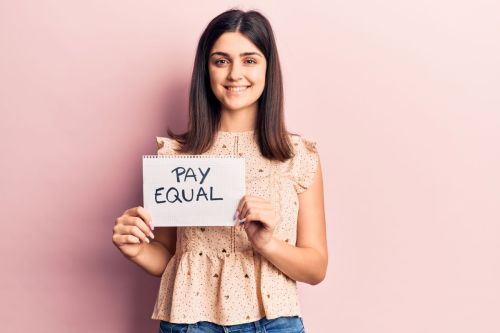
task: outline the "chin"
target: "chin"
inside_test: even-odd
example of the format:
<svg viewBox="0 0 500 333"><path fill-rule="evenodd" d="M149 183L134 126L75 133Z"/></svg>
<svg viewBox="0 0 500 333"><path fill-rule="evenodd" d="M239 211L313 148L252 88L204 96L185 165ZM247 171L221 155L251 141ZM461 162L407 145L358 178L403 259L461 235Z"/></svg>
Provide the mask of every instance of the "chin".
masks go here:
<svg viewBox="0 0 500 333"><path fill-rule="evenodd" d="M239 104L233 103L225 103L224 106L227 110L236 111L238 110L247 108L251 106L253 104L251 103L243 103Z"/></svg>

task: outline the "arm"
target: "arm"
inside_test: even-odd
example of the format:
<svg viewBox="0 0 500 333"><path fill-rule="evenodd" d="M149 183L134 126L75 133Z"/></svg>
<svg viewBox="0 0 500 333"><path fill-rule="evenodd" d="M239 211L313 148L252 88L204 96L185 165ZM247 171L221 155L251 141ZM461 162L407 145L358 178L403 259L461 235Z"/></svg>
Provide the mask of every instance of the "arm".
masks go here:
<svg viewBox="0 0 500 333"><path fill-rule="evenodd" d="M270 241L265 248L256 250L285 274L294 280L304 282L313 285L320 283L325 278L328 261L328 256L325 221L322 174L320 162L318 162L317 171L314 176L314 180L310 187L299 195L299 208L297 226L297 241L296 246L287 243L274 237Z"/></svg>
<svg viewBox="0 0 500 333"><path fill-rule="evenodd" d="M133 262L150 274L159 277L161 277L168 263L175 252L177 227L159 227L154 230L153 229L154 239L149 243L142 244L143 248L136 256L128 258Z"/></svg>

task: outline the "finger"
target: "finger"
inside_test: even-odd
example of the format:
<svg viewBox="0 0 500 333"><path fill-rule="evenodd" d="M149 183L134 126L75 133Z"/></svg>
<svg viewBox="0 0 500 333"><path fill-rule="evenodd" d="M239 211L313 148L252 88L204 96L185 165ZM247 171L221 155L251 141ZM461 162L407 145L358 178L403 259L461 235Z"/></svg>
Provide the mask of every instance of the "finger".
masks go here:
<svg viewBox="0 0 500 333"><path fill-rule="evenodd" d="M150 213L144 208L141 206L137 206L127 210L128 214L128 215L133 216L140 217L144 222L148 224L152 231L153 229Z"/></svg>
<svg viewBox="0 0 500 333"><path fill-rule="evenodd" d="M254 197L249 195L245 195L241 197L239 203L238 202L237 212L239 212L240 217L243 208L247 202L252 201Z"/></svg>
<svg viewBox="0 0 500 333"><path fill-rule="evenodd" d="M247 213L248 207L250 203L251 197L252 196L246 195L244 196L243 196L238 207L238 219L241 220L244 218Z"/></svg>
<svg viewBox="0 0 500 333"><path fill-rule="evenodd" d="M140 216L148 225L153 231L154 227L152 224L151 216L149 212L143 207L142 206L138 206L137 208L137 212Z"/></svg>
<svg viewBox="0 0 500 333"><path fill-rule="evenodd" d="M129 244L135 244L140 243L140 240L136 237L132 235L128 234L129 235L123 235L117 234L113 236L113 240L116 245L119 246Z"/></svg>
<svg viewBox="0 0 500 333"><path fill-rule="evenodd" d="M137 226L144 234L150 236L148 237L154 238L154 235L150 229L146 224L140 217L129 216L124 218L125 223L123 224L127 225L130 225Z"/></svg>
<svg viewBox="0 0 500 333"><path fill-rule="evenodd" d="M270 208L268 204L264 202L246 201L243 205L239 215L239 219L241 220L247 216L250 212L251 211L253 211L258 210L256 211L265 210L270 210Z"/></svg>
<svg viewBox="0 0 500 333"><path fill-rule="evenodd" d="M134 226L126 226L126 232L136 237L142 241L143 242L148 243L150 242L145 233L142 232L137 226L133 225Z"/></svg>
<svg viewBox="0 0 500 333"><path fill-rule="evenodd" d="M241 214L242 207L245 201L246 197L246 195L245 195L241 197L238 203L236 210L236 215L237 213L236 219L239 220L239 217Z"/></svg>
<svg viewBox="0 0 500 333"><path fill-rule="evenodd" d="M113 235L127 235L131 234L130 229L136 225L128 224L118 224L113 227ZM144 235L145 235L142 231L140 232Z"/></svg>
<svg viewBox="0 0 500 333"><path fill-rule="evenodd" d="M251 213L246 216L244 224L245 224L245 229L247 229L251 221L253 221L260 222L266 230L272 230L274 229L274 225L271 220L269 214L260 211L258 212Z"/></svg>
<svg viewBox="0 0 500 333"><path fill-rule="evenodd" d="M248 195L244 195L240 200L237 207L235 214L234 223L236 225L238 225L242 219L246 216L249 205L254 203L259 207L263 208L263 210L266 206L266 204L270 208L270 202L262 198L255 196Z"/></svg>

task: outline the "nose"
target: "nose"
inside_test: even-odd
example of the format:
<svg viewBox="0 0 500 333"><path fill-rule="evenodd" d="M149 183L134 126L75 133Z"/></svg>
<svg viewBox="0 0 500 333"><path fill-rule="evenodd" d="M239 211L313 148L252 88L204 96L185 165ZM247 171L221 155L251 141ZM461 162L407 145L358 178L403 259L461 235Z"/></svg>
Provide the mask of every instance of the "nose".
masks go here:
<svg viewBox="0 0 500 333"><path fill-rule="evenodd" d="M231 68L228 76L229 80L233 81L237 81L241 79L242 78L242 74L241 67L237 64L233 63L231 66Z"/></svg>

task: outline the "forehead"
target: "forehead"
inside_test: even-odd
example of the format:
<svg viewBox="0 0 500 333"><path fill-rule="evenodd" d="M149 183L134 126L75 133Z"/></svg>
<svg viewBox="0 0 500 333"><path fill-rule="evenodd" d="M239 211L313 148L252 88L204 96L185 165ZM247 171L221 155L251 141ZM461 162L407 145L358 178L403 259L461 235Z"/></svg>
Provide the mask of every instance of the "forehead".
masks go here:
<svg viewBox="0 0 500 333"><path fill-rule="evenodd" d="M245 52L256 52L261 53L255 45L244 35L238 32L226 32L221 35L216 41L213 46L211 52L224 52L236 55Z"/></svg>

